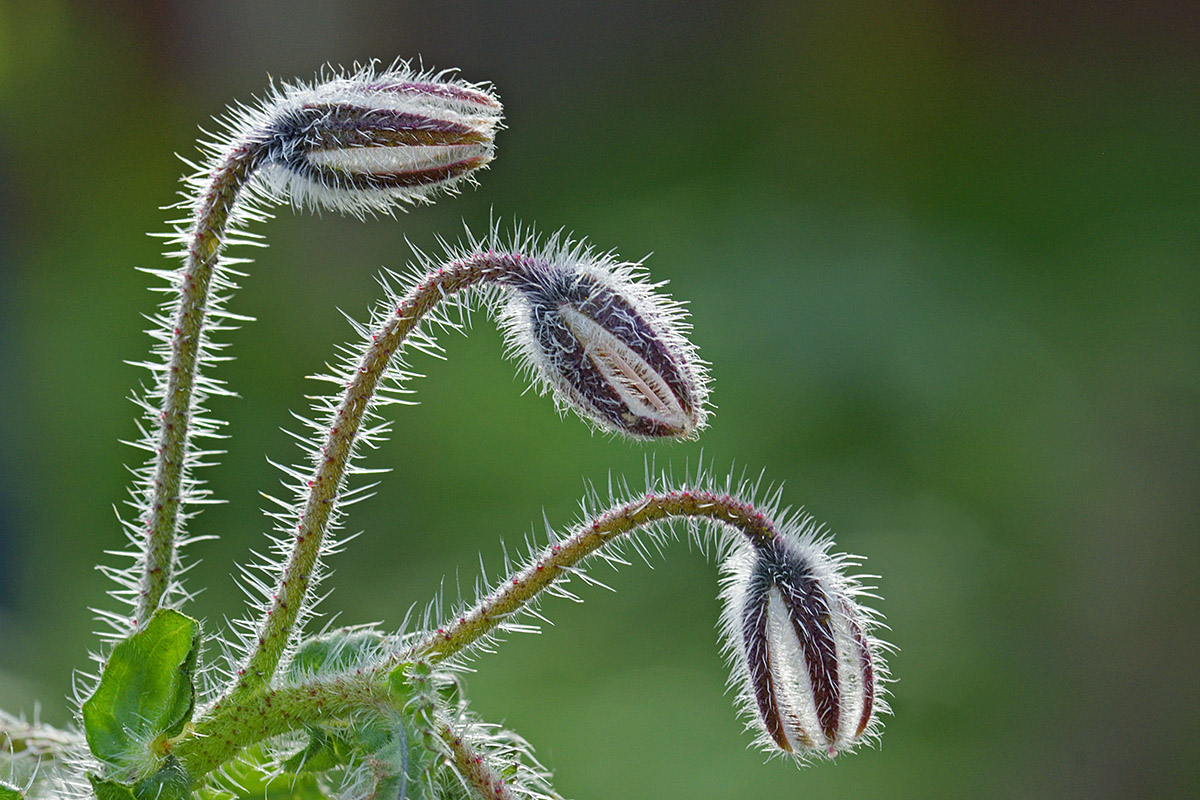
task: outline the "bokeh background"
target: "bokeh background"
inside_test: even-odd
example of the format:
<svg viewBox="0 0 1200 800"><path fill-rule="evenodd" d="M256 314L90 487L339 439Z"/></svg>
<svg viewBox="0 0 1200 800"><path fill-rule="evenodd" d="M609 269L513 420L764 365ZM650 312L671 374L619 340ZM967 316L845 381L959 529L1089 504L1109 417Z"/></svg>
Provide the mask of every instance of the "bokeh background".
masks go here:
<svg viewBox="0 0 1200 800"><path fill-rule="evenodd" d="M406 236L422 248L496 217L573 230L648 265L693 312L696 339L715 376L713 427L697 443L643 447L595 435L522 387L486 319L467 337L444 335L450 363L420 359L419 406L396 413L394 436L369 465L395 469L349 522L364 534L339 558L326 611L393 626L446 582L474 583L478 551L496 574L503 540L516 544L545 517L561 526L572 522L585 480L641 476L646 457L678 469L703 457L717 471L761 471L836 532L840 548L867 556L892 630L895 711L879 748L801 771L753 752L727 697L716 642L716 569L684 544L653 563L599 574L617 593L585 588L586 604L549 603L555 628L511 640L468 680L475 708L531 739L569 797L1194 797L1200 782L1197 669L1200 335L1200 6L1120 3L699 2L179 2L0 0L0 706L65 723L72 668L85 665L93 614L108 587L93 565L122 540L112 507L123 500L136 410L125 400L144 375L122 362L145 355L142 315L157 302L134 267L170 265L146 232L161 231L199 124L279 78L310 77L322 63L408 56L497 86L507 108L496 161L479 188L399 217L365 222L280 211L230 308L258 319L229 337L238 359L218 371L242 397L213 404L232 434L222 466L205 474L224 504L205 511L192 530L222 537L194 548L191 588L208 587L190 609L214 628L241 610L231 565L262 544L261 492L278 484L267 461L296 455L282 427L349 329L338 309L361 318L378 293L374 273L407 262Z"/></svg>

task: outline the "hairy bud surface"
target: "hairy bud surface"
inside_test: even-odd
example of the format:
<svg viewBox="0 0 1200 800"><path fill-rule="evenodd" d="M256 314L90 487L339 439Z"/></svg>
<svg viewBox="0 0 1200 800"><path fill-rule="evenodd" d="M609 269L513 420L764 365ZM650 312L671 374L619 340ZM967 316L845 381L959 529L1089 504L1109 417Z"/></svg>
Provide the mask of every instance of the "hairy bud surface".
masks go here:
<svg viewBox="0 0 1200 800"><path fill-rule="evenodd" d="M797 535L787 532L768 542L737 549L726 563L726 606L723 624L727 649L731 655L743 707L760 733L759 744L801 758L810 755L836 756L877 735L878 715L886 710L880 695L887 671L881 655L884 645L871 634L875 613L859 604L857 597L864 593L856 580L843 574L847 557L828 554L829 540L818 540L808 524Z"/></svg>
<svg viewBox="0 0 1200 800"><path fill-rule="evenodd" d="M613 264L606 258L583 253L593 260L530 259L522 271L507 280L518 292L506 320L512 346L520 352L542 384L563 403L604 430L641 438L689 438L705 425L707 388L705 370L688 338L681 308L650 285L637 281L629 266Z"/></svg>
<svg viewBox="0 0 1200 800"><path fill-rule="evenodd" d="M450 78L445 74L414 74L402 63L380 72L369 66L347 76L337 76L311 84L288 84L276 90L261 107L242 109L229 124L231 146L258 150L258 173L269 192L298 206L326 208L358 215L389 210L398 202L424 201L439 190L450 190L494 158L494 136L501 123L502 106L490 89Z"/></svg>

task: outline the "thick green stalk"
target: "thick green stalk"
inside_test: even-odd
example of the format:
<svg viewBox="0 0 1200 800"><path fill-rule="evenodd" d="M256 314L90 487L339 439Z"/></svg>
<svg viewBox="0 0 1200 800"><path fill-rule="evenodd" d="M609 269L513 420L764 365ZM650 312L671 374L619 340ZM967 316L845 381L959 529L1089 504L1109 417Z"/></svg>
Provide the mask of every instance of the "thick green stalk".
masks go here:
<svg viewBox="0 0 1200 800"><path fill-rule="evenodd" d="M387 713L404 712L389 690L387 673L371 671L262 691L249 702L239 703L230 700L212 709L212 714L196 723L193 729L178 741L170 752L181 761L191 779L199 783L207 775L233 760L242 750L287 732L371 710ZM510 787L484 754L474 748L440 711L430 708L433 733L441 742L441 747L459 775L480 798L505 800L513 797Z"/></svg>
<svg viewBox="0 0 1200 800"><path fill-rule="evenodd" d="M369 709L386 709L394 703L387 686L386 674L347 675L262 691L252 697L241 700L231 698L219 702L181 738L172 751L195 781L231 761L242 749L307 725L338 718Z"/></svg>

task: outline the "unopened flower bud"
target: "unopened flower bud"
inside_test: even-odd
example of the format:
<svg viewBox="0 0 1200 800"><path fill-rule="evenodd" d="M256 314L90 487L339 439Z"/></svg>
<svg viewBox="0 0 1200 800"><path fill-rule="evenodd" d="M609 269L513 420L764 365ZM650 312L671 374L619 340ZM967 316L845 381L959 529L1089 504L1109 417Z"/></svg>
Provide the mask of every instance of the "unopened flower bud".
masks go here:
<svg viewBox="0 0 1200 800"><path fill-rule="evenodd" d="M603 429L639 438L690 437L705 425L707 388L703 366L685 335L686 327L680 307L645 283L637 281L631 269L585 251L575 250L558 262L552 257L529 259L519 278L508 281L518 292L506 316L511 347L519 351L543 384L560 402Z"/></svg>
<svg viewBox="0 0 1200 800"><path fill-rule="evenodd" d="M810 527L797 536L782 534L769 542L737 550L726 565L727 575L724 627L727 648L733 655L736 681L741 684L740 701L760 732L759 744L801 758L813 754L831 757L853 749L863 740L877 736L878 716L885 708L880 696L887 669L881 658L882 643L872 636L873 612L859 605L855 597L862 592L855 581L841 573L846 558L828 555L829 540L816 540Z"/></svg>
<svg viewBox="0 0 1200 800"><path fill-rule="evenodd" d="M261 151L258 163L263 182L273 193L299 206L330 208L355 214L389 209L398 201L422 201L440 189L451 189L493 158L495 133L500 124L502 106L488 89L438 76L415 75L402 65L378 73L369 67L347 77L337 77L312 85L284 85L261 109L244 111L230 131L249 130L247 140Z"/></svg>

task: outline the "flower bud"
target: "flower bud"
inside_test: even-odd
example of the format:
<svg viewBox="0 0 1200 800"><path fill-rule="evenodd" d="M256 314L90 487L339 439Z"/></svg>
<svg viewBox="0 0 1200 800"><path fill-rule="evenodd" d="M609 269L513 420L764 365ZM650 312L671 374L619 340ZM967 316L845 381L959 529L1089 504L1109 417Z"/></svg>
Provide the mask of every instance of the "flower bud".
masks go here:
<svg viewBox="0 0 1200 800"><path fill-rule="evenodd" d="M760 733L759 744L801 758L814 754L834 757L877 735L878 717L886 708L879 695L887 672L880 653L884 645L870 634L874 613L858 604L855 597L862 591L854 580L840 573L847 557L828 555L829 540L815 540L810 526L799 535L783 534L768 542L738 549L727 563L726 606L723 624L727 649L733 656L741 703Z"/></svg>
<svg viewBox="0 0 1200 800"><path fill-rule="evenodd" d="M333 209L360 215L368 211L386 211L398 201L423 201L439 189L450 189L492 160L495 134L500 123L502 106L489 90L439 76L417 76L401 65L376 74L370 66L349 77L337 77L312 85L285 85L259 113L249 138L261 151L259 166L264 183L274 194L289 198L294 205Z"/></svg>
<svg viewBox="0 0 1200 800"><path fill-rule="evenodd" d="M519 351L545 390L550 390L561 403L605 430L645 439L664 437L687 438L705 426L706 375L692 345L683 335L686 329L679 306L638 280L628 266L612 264L607 257L597 257L577 249L562 259L526 259L518 277L510 281L518 294L504 317L511 347Z"/></svg>

